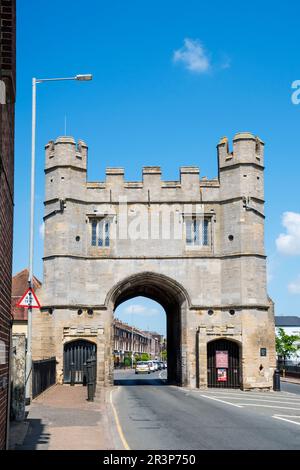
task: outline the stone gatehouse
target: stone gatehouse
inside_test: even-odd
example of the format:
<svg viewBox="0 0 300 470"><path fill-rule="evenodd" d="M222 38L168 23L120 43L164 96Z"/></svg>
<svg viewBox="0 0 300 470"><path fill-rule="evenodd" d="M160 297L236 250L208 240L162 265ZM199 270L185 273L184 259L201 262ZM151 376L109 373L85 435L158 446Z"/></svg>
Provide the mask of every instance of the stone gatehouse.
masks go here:
<svg viewBox="0 0 300 470"><path fill-rule="evenodd" d="M123 168L107 168L105 182L87 182L87 145L82 141L76 143L72 137L61 137L46 144L45 179L45 203L44 274L43 285L38 294L43 308L33 316L33 359L56 355L58 363L58 381L66 380L66 354L76 347L81 351L89 345L97 357L97 381L99 385L111 385L113 376L113 335L112 322L115 308L123 301L141 295L159 302L167 312L168 382L191 387L221 386L246 388L271 388L275 362L273 305L267 294L266 281L266 259L264 248L264 142L249 133L237 133L233 140L233 151L229 149L228 139L223 137L217 146L218 162L218 177L214 179L200 178L198 167L181 167L179 181L162 181L160 167L143 167L142 181L126 181Z"/></svg>

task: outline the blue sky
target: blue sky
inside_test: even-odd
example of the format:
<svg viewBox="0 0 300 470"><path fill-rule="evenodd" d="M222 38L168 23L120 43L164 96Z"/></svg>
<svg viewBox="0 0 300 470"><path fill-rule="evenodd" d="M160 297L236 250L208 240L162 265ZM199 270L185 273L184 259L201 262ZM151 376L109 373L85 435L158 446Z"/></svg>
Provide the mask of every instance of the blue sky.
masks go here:
<svg viewBox="0 0 300 470"><path fill-rule="evenodd" d="M89 146L88 180L104 180L105 166L124 166L126 179L141 179L142 165L162 165L163 179L177 179L179 166L198 165L202 176L215 177L217 173L216 144L224 134L231 139L236 132L246 130L260 136L266 143L266 251L269 258L269 293L276 303L276 314L300 315L300 215L299 180L300 167L299 146L300 106L291 102L292 82L300 78L300 57L296 49L300 41L299 19L300 4L278 1L253 1L243 8L238 1L200 2L196 0L115 0L107 1L53 0L44 3L39 0L18 0L18 68L16 120L14 274L28 264L29 188L30 181L31 77L71 76L80 73L93 73L94 81L86 83L70 82L38 85L35 274L42 278L43 243L38 230L43 214L44 182L44 143L64 133L65 114L67 119L67 133L85 140Z"/></svg>

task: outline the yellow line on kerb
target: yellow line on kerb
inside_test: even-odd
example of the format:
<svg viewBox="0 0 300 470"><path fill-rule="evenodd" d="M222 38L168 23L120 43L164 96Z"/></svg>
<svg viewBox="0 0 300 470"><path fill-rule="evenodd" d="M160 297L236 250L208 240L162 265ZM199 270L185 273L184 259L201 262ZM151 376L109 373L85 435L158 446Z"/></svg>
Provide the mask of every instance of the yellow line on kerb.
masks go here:
<svg viewBox="0 0 300 470"><path fill-rule="evenodd" d="M131 450L127 442L122 429L117 412L113 402L112 395L113 390L111 390L110 395L110 401L112 408L116 424L116 425L120 438L125 449L126 450Z"/></svg>

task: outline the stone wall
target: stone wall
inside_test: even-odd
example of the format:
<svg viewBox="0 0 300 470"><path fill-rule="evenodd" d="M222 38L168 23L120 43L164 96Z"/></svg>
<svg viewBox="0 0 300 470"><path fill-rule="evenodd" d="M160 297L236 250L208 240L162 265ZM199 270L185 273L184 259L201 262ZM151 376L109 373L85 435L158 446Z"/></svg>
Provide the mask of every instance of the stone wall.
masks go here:
<svg viewBox="0 0 300 470"><path fill-rule="evenodd" d="M26 338L25 334L13 334L12 339L12 355L11 378L11 395L10 412L10 416L12 420L21 421L25 419L25 380L26 346Z"/></svg>

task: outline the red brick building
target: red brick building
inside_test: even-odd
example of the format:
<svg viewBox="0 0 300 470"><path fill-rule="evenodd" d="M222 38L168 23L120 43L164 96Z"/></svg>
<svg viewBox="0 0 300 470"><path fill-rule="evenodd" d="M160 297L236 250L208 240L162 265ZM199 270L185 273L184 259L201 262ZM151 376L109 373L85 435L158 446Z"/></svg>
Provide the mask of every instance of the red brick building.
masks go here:
<svg viewBox="0 0 300 470"><path fill-rule="evenodd" d="M9 359L11 328L11 298L12 264L13 216L13 188L14 166L14 108L16 88L16 0L0 0L0 248L0 366L0 449L5 449L7 438L7 426L9 385Z"/></svg>

